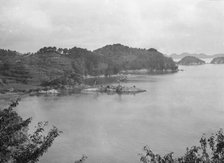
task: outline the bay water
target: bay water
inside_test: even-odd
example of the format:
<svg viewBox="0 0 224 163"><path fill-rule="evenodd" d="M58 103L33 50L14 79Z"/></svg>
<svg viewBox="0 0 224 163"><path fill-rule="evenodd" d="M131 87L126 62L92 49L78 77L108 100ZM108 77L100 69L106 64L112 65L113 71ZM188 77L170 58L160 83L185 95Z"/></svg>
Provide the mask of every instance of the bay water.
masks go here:
<svg viewBox="0 0 224 163"><path fill-rule="evenodd" d="M146 92L133 95L120 95L116 94L110 95L103 93L76 94L64 96L36 96L24 98L16 109L23 118L33 117L31 128L39 121L49 121L50 125L54 125L64 132L54 141L52 146L44 156L40 159L39 163L71 163L81 158L82 154L88 155L87 163L134 163L139 162L139 157L138 153L141 153L144 145L149 145L154 152L162 155L172 151L178 156L183 155L187 147L199 144L200 138L204 132L208 136L213 133L224 127L224 65L215 65L208 64L199 66L183 66L179 68L184 70L177 73L164 75L144 75L132 76L128 82L123 85L130 86L134 85L138 88L145 89Z"/></svg>

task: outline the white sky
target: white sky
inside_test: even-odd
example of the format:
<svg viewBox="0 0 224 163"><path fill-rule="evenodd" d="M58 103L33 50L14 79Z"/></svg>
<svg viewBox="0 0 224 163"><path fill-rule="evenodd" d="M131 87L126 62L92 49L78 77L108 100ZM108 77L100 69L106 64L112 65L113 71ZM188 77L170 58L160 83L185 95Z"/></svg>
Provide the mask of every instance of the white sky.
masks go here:
<svg viewBox="0 0 224 163"><path fill-rule="evenodd" d="M21 52L36 51L43 46L72 47L76 46L86 48L92 50L99 48L107 44L119 43L133 47L148 48L154 47L167 54L174 53L190 52L214 54L215 53L224 53L224 0L0 0L0 48L16 50Z"/></svg>

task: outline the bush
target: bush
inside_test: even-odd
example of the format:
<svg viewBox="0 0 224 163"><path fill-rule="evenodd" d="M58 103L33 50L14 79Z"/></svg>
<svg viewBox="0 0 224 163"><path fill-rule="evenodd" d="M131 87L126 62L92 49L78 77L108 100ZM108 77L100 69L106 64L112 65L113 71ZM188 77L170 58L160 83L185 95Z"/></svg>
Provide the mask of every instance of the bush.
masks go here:
<svg viewBox="0 0 224 163"><path fill-rule="evenodd" d="M177 158L173 158L173 152L170 153L164 156L163 157L158 154L154 154L151 149L147 146L143 147L144 153L145 154L139 154L140 156L140 161L143 163L223 163L224 161L224 134L222 129L220 129L216 134L212 134L211 136L207 138L206 138L204 134L200 140L200 146L194 146L190 148L187 148L185 155L181 157Z"/></svg>

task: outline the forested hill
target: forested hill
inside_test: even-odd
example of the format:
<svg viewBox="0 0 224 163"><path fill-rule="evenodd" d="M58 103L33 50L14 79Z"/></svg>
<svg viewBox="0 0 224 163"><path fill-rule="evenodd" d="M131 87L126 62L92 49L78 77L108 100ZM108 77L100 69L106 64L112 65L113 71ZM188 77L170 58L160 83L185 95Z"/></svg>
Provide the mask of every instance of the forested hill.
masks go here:
<svg viewBox="0 0 224 163"><path fill-rule="evenodd" d="M93 76L102 75L108 76L106 75L116 74L123 70L132 69L139 69L146 68L150 70L176 70L177 68L175 64L171 58L164 57L161 53L154 49L145 50L145 49L130 48L119 44L109 45L97 50L93 51L94 52L85 49L74 47L70 49L64 48L48 47L44 47L34 53L21 54L15 51L5 50L0 50L0 84L17 82L28 83L40 84L56 80L60 80L66 83L82 82L83 76L89 75Z"/></svg>
<svg viewBox="0 0 224 163"><path fill-rule="evenodd" d="M176 71L177 67L175 63L171 58L164 56L164 55L153 48L149 49L131 48L130 47L119 44L115 44L113 45L108 45L99 49L95 50L94 53L96 53L106 57L111 63L112 64L117 64L117 67L122 70L146 69L156 72L169 70L172 71Z"/></svg>
<svg viewBox="0 0 224 163"><path fill-rule="evenodd" d="M48 47L44 47L34 53L21 54L17 52L8 50L0 50L0 85L8 84L18 82L26 84L31 83L37 85L56 80L63 84L73 84L78 82L82 82L84 76L91 75L89 76L108 75L115 74L119 72L115 65L110 64L108 60L105 57L85 49L74 47L70 49L64 48Z"/></svg>
<svg viewBox="0 0 224 163"><path fill-rule="evenodd" d="M78 82L82 82L83 77L88 75L93 76L101 75L102 74L106 74L109 68L108 64L104 60L102 56L94 54L94 53L86 49L74 47L70 49L64 48L65 49L53 47L44 47L39 50L33 54L23 56L23 63L27 68L32 78L32 82L38 82L42 83L55 80L64 80L63 82L72 84Z"/></svg>
<svg viewBox="0 0 224 163"><path fill-rule="evenodd" d="M205 61L202 60L196 57L192 56L187 56L183 58L178 62L177 63L177 64L182 65L200 65L205 64Z"/></svg>

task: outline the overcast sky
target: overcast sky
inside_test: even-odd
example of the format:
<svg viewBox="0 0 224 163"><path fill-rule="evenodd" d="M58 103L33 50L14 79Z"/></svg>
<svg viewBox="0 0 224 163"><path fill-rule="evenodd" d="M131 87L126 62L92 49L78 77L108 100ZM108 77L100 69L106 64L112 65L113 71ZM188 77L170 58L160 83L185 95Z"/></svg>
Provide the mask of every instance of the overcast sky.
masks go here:
<svg viewBox="0 0 224 163"><path fill-rule="evenodd" d="M216 53L224 53L224 0L0 0L0 48L16 50L21 52L36 51L43 46L72 47L77 46L93 50L108 44L119 43L133 47L149 48L154 47L166 54L186 52L207 53L211 54Z"/></svg>

